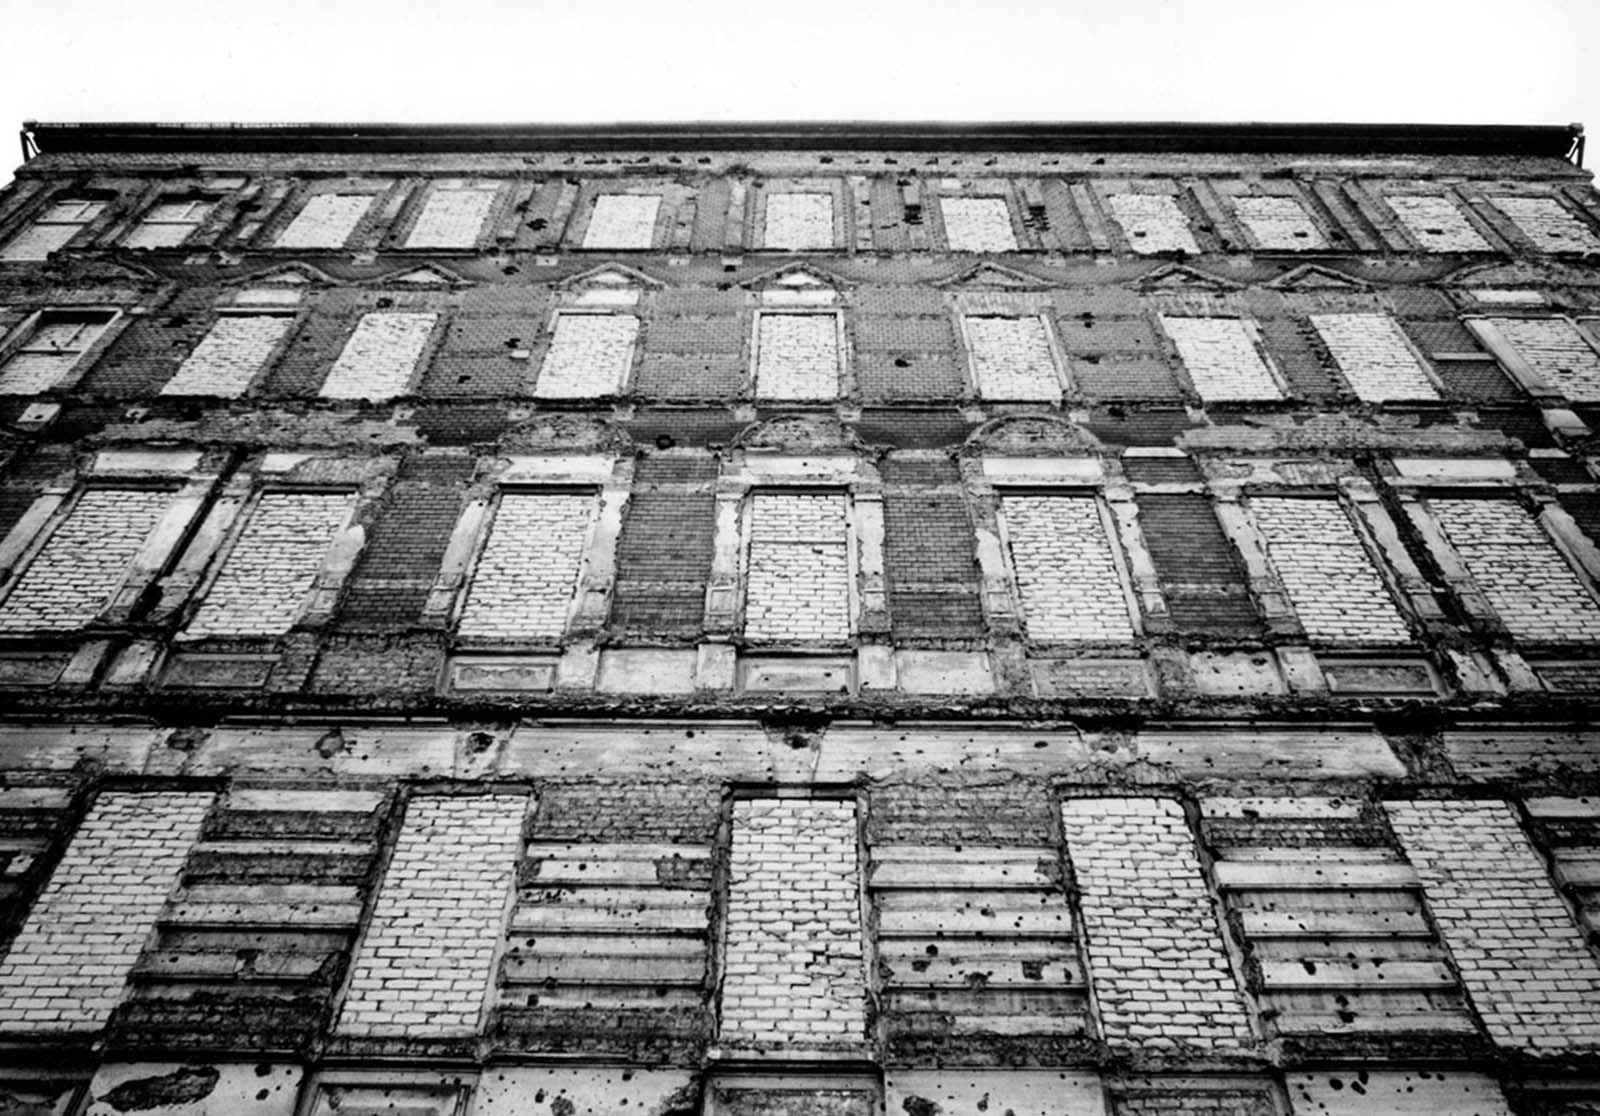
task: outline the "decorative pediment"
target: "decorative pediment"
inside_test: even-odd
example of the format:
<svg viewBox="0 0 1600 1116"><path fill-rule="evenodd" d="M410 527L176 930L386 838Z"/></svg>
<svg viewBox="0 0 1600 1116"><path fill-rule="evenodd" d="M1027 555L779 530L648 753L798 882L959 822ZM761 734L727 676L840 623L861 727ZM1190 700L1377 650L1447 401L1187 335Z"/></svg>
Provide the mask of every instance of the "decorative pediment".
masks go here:
<svg viewBox="0 0 1600 1116"><path fill-rule="evenodd" d="M1440 282L1451 287L1508 288L1559 286L1576 281L1588 283L1593 281L1592 272L1581 272L1557 263L1545 264L1519 260L1511 262L1483 263L1465 266L1445 276Z"/></svg>
<svg viewBox="0 0 1600 1116"><path fill-rule="evenodd" d="M949 278L936 282L934 286L950 289L1019 290L1036 290L1047 289L1051 284L1037 277L1017 269L998 264L985 262L968 268Z"/></svg>
<svg viewBox="0 0 1600 1116"><path fill-rule="evenodd" d="M757 275L740 285L746 289L797 293L832 290L841 291L849 288L849 284L836 275L807 263L793 263Z"/></svg>
<svg viewBox="0 0 1600 1116"><path fill-rule="evenodd" d="M625 430L611 421L583 414L564 412L543 412L529 416L504 432L499 438L498 447L504 453L537 453L610 452L620 454L632 454L633 441Z"/></svg>
<svg viewBox="0 0 1600 1116"><path fill-rule="evenodd" d="M1243 284L1217 276L1183 264L1167 264L1148 273L1138 281L1140 289L1147 291L1166 291L1223 292L1243 289Z"/></svg>
<svg viewBox="0 0 1600 1116"><path fill-rule="evenodd" d="M58 257L46 263L45 273L53 283L63 276L69 276L73 285L85 284L160 283L169 281L161 273L132 260L103 258L74 258L69 260Z"/></svg>
<svg viewBox="0 0 1600 1116"><path fill-rule="evenodd" d="M635 268L617 263L607 263L572 274L558 284L561 288L571 290L617 290L635 288L658 288L665 286L662 282Z"/></svg>
<svg viewBox="0 0 1600 1116"><path fill-rule="evenodd" d="M992 456L1078 456L1101 451L1105 447L1093 434L1057 415L1049 414L1024 414L998 417L981 425L970 434L963 448L962 453Z"/></svg>
<svg viewBox="0 0 1600 1116"><path fill-rule="evenodd" d="M787 415L754 424L744 429L736 438L734 444L743 449L773 450L800 453L858 453L865 448L853 432L833 416L803 415Z"/></svg>
<svg viewBox="0 0 1600 1116"><path fill-rule="evenodd" d="M1267 287L1281 291L1348 291L1353 292L1370 290L1370 284L1334 269L1314 264L1307 264L1295 268L1266 284Z"/></svg>
<svg viewBox="0 0 1600 1116"><path fill-rule="evenodd" d="M299 262L290 262L229 281L228 285L257 287L262 286L290 286L337 285L341 282L318 268Z"/></svg>
<svg viewBox="0 0 1600 1116"><path fill-rule="evenodd" d="M436 264L428 263L421 266L391 273L375 281L379 285L402 285L423 288L427 287L450 288L468 285L468 281L451 271Z"/></svg>

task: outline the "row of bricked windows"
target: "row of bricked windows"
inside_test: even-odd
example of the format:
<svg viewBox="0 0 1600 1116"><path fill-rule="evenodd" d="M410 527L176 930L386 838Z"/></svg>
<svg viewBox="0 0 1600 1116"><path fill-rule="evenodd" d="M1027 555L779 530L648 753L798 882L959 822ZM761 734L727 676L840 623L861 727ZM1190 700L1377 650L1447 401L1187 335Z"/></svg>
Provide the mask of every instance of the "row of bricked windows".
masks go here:
<svg viewBox="0 0 1600 1116"><path fill-rule="evenodd" d="M990 188L951 184L934 199L946 249L958 252L1004 253L1039 242L1024 231L1049 225L1049 209L1038 186L1015 193L1003 183ZM589 251L663 250L671 242L675 217L668 195L639 188L611 191L599 183L588 188L581 203L556 201L553 209L577 210L570 243ZM1098 208L1121 233L1125 247L1138 254L1199 253L1205 249L1195 232L1211 229L1201 204L1177 187L1105 187ZM480 246L506 186L500 182L454 182L431 184L406 206L392 246L409 250L465 250ZM834 251L847 248L843 186L761 190L752 217L753 248L791 252ZM1317 216L1303 194L1219 194L1246 241L1221 245L1275 252L1319 252L1349 244L1328 216ZM297 201L287 221L269 222L260 242L264 247L313 251L347 249L360 229L380 220L381 187L349 192L317 191ZM1480 252L1496 250L1496 233L1467 203L1447 195L1396 191L1377 194L1412 249L1428 252ZM1560 196L1496 194L1492 189L1482 197L1521 237L1518 249L1554 253L1600 253L1594 217ZM121 246L146 249L178 248L207 240L199 234L222 207L223 194L158 197L118 236ZM0 261L38 261L76 241L112 204L106 199L65 197L50 202L0 248ZM907 224L921 224L922 195L907 193L904 208ZM1085 189L1078 204L1093 209Z"/></svg>
<svg viewBox="0 0 1600 1116"><path fill-rule="evenodd" d="M1002 488L993 514L1002 554L980 558L971 521L899 491L863 507L849 488L752 489L737 518L697 535L663 534L650 494L640 491L621 513L623 536L638 521L678 551L675 567L632 544L615 553L616 529L602 530L598 493L581 489L505 489L484 526L462 519L472 557L458 604L456 630L463 639L496 644L559 641L567 632L589 582L615 582L633 587L668 577L699 611L715 553L739 554L744 636L758 643L841 643L858 631L864 579L888 580L891 604L949 609L944 615L982 635L983 617L956 598L976 594L978 580L1008 583L1028 637L1042 644L1128 642L1151 621L1135 590L1134 565L1151 568L1173 623L1187 624L1200 597L1281 598L1307 639L1318 645L1381 646L1412 642L1398 564L1413 559L1377 544L1369 518L1331 497L1258 493L1233 506L1244 515L1219 521L1203 496L1141 498L1121 506L1085 490ZM282 635L311 615L331 615L351 559L347 530L358 505L353 492L268 489L222 534L207 533L217 553L177 554L192 507L164 488L96 489L87 490L6 548L24 555L0 596L0 632L66 632L127 617L142 593L174 567L211 570L183 631L190 638ZM1584 558L1543 520L1509 498L1437 497L1425 502L1443 567L1462 568L1466 595L1483 599L1482 617L1522 641L1568 643L1600 640L1600 611ZM937 531L921 533L923 517L932 515ZM692 519L697 509L674 505Z"/></svg>
<svg viewBox="0 0 1600 1116"><path fill-rule="evenodd" d="M659 319L654 340L640 315L598 308L565 308L553 313L529 393L547 399L593 399L630 393L680 395L695 394L695 367L689 361L665 382L658 347L693 348L694 335L678 337L676 320ZM1121 398L1090 361L1063 355L1058 328L1047 314L965 314L956 323L968 377L925 389L930 399L966 392L987 400L1055 403L1072 394ZM828 401L852 394L850 319L838 309L757 310L748 334L749 374L742 391L707 362L705 395L744 394L772 402ZM1256 321L1243 317L1165 315L1157 319L1193 394L1206 403L1232 404L1293 399L1298 393ZM1491 316L1465 322L1483 345L1528 394L1580 403L1600 402L1600 331L1594 319ZM210 329L159 390L164 395L237 397L259 384L285 350L303 319L294 302L247 299L245 292L217 315ZM1432 402L1447 395L1438 372L1397 320L1378 312L1312 313L1307 321L1352 396L1364 402ZM320 387L326 398L378 401L419 393L444 313L390 310L359 317ZM0 351L0 394L27 395L69 389L92 368L91 351L120 316L114 309L46 309L19 327ZM896 366L911 393L924 383L916 353L905 353ZM872 375L878 375L881 340L863 320L861 344ZM713 344L720 351L731 347L720 331ZM1173 399L1183 387L1168 373ZM641 340L651 374L640 367Z"/></svg>

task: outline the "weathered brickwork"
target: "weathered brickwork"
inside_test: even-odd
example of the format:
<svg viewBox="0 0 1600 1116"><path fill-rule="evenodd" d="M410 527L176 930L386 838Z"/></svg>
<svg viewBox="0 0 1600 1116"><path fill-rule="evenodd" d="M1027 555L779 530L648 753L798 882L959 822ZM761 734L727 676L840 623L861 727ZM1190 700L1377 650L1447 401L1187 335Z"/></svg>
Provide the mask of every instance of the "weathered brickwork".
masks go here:
<svg viewBox="0 0 1600 1116"><path fill-rule="evenodd" d="M298 619L333 539L348 521L356 501L352 494L266 493L256 505L185 633L190 637L278 635L288 631Z"/></svg>
<svg viewBox="0 0 1600 1116"><path fill-rule="evenodd" d="M110 316L92 318L79 316L45 314L37 321L20 344L0 366L0 395L36 394L60 387L88 350L105 330Z"/></svg>
<svg viewBox="0 0 1600 1116"><path fill-rule="evenodd" d="M834 246L833 199L832 194L811 193L772 193L766 197L764 248L794 251L828 250Z"/></svg>
<svg viewBox="0 0 1600 1116"><path fill-rule="evenodd" d="M374 313L363 316L330 372L320 392L326 398L384 400L407 392L418 363L439 317L430 313Z"/></svg>
<svg viewBox="0 0 1600 1116"><path fill-rule="evenodd" d="M865 1040L866 990L855 802L802 799L745 799L734 803L720 1036L730 1043L777 1044L793 1047L840 1045Z"/></svg>
<svg viewBox="0 0 1600 1116"><path fill-rule="evenodd" d="M291 249L335 249L343 247L367 213L374 199L366 194L329 194L316 195L308 199L302 209L277 237L276 247Z"/></svg>
<svg viewBox="0 0 1600 1116"><path fill-rule="evenodd" d="M1062 802L1063 831L1079 883L1088 954L1104 1037L1115 1046L1171 1051L1188 1048L1223 1050L1245 1046L1252 1041L1249 1021L1220 935L1217 912L1204 880L1182 805L1174 800L1157 798L1073 798Z"/></svg>
<svg viewBox="0 0 1600 1116"><path fill-rule="evenodd" d="M1017 584L1029 636L1035 641L1093 641L1126 642L1134 637L1127 600L1097 502L1091 497L1032 495L1006 495L1002 507Z"/></svg>
<svg viewBox="0 0 1600 1116"><path fill-rule="evenodd" d="M62 524L54 532L0 606L0 631L70 631L91 622L106 608L128 574L130 566L171 502L171 494L163 491L94 489L85 493Z"/></svg>
<svg viewBox="0 0 1600 1116"><path fill-rule="evenodd" d="M412 799L357 955L336 1032L348 1036L455 1036L475 1034L483 1010L515 872L527 799L520 795L418 796Z"/></svg>
<svg viewBox="0 0 1600 1116"><path fill-rule="evenodd" d="M294 324L292 316L273 314L250 314L221 316L172 378L161 390L162 394L228 397L241 395L251 386Z"/></svg>
<svg viewBox="0 0 1600 1116"><path fill-rule="evenodd" d="M544 398L590 398L618 393L622 390L631 367L639 326L638 317L619 314L559 314L556 319L554 333L535 386L535 395Z"/></svg>
<svg viewBox="0 0 1600 1116"><path fill-rule="evenodd" d="M1121 227L1133 251L1142 254L1173 252L1196 254L1200 251L1188 221L1176 199L1170 195L1117 193L1109 196L1109 202L1114 218Z"/></svg>
<svg viewBox="0 0 1600 1116"><path fill-rule="evenodd" d="M1446 197L1430 195L1387 195L1385 200L1405 229L1424 251L1441 252L1471 252L1488 250L1489 246L1454 203Z"/></svg>
<svg viewBox="0 0 1600 1116"><path fill-rule="evenodd" d="M1500 620L1515 637L1532 641L1576 642L1600 639L1600 606L1536 522L1523 508L1508 500L1478 499L1437 499L1429 502L1435 517Z"/></svg>
<svg viewBox="0 0 1600 1116"><path fill-rule="evenodd" d="M765 313L760 315L755 386L757 398L773 400L815 400L836 398L839 391L840 357L837 318L831 314L781 314Z"/></svg>
<svg viewBox="0 0 1600 1116"><path fill-rule="evenodd" d="M1013 252L1018 247L1006 200L1002 198L984 197L966 198L947 197L938 199L948 247L952 252Z"/></svg>
<svg viewBox="0 0 1600 1116"><path fill-rule="evenodd" d="M1161 324L1176 347L1185 368L1198 393L1206 402L1223 402L1279 399L1283 394L1260 349L1258 332L1253 322L1234 318L1164 317Z"/></svg>
<svg viewBox="0 0 1600 1116"><path fill-rule="evenodd" d="M962 321L970 358L973 378L979 394L985 399L1050 402L1059 402L1062 390L1045 323L1040 317L967 316Z"/></svg>
<svg viewBox="0 0 1600 1116"><path fill-rule="evenodd" d="M1600 401L1600 353L1571 322L1560 318L1493 318L1490 322L1541 379L1573 401L1590 402Z"/></svg>
<svg viewBox="0 0 1600 1116"><path fill-rule="evenodd" d="M617 575L613 590L613 619L631 631L675 638L699 630L705 610L706 588L711 576L715 531L715 502L710 483L715 478L715 462L705 458L686 459L655 455L640 460L636 466L634 491L630 495L617 550Z"/></svg>
<svg viewBox="0 0 1600 1116"><path fill-rule="evenodd" d="M184 243L207 217L212 207L210 203L204 201L158 202L123 240L125 247L149 249L176 247Z"/></svg>
<svg viewBox="0 0 1600 1116"><path fill-rule="evenodd" d="M1273 251L1298 251L1326 248L1326 241L1317 225L1301 203L1293 198L1269 196L1241 196L1234 199L1235 209L1258 248Z"/></svg>
<svg viewBox="0 0 1600 1116"><path fill-rule="evenodd" d="M102 1027L123 996L125 982L167 900L213 798L210 793L108 791L101 794L79 828L0 967L0 1032L92 1032Z"/></svg>
<svg viewBox="0 0 1600 1116"><path fill-rule="evenodd" d="M1404 621L1349 519L1336 500L1259 497L1251 499L1251 509L1265 540L1271 561L1308 636L1315 641L1337 644L1402 643L1411 640Z"/></svg>
<svg viewBox="0 0 1600 1116"><path fill-rule="evenodd" d="M494 203L496 195L494 189L476 188L435 187L430 192L406 240L407 249L465 249L475 246Z"/></svg>
<svg viewBox="0 0 1600 1116"><path fill-rule="evenodd" d="M745 616L745 634L752 639L771 641L837 641L849 638L851 627L851 598L848 553L847 503L845 495L756 493L750 501Z"/></svg>
<svg viewBox="0 0 1600 1116"><path fill-rule="evenodd" d="M652 247L656 223L662 200L661 195L607 193L597 198L581 245L586 249L627 250L642 250Z"/></svg>
<svg viewBox="0 0 1600 1116"><path fill-rule="evenodd" d="M565 632L595 504L594 496L574 493L507 493L502 497L462 610L458 629L463 636L497 639L555 639Z"/></svg>
<svg viewBox="0 0 1600 1116"><path fill-rule="evenodd" d="M1553 253L1576 252L1600 252L1600 237L1555 198L1543 197L1494 196L1490 199L1540 250Z"/></svg>
<svg viewBox="0 0 1600 1116"><path fill-rule="evenodd" d="M1600 1046L1600 965L1586 949L1572 915L1551 884L1544 862L1526 838L1513 807L1502 801L1414 800L1387 805L1394 828L1422 879L1429 902L1484 1025L1497 1043L1539 1053Z"/></svg>
<svg viewBox="0 0 1600 1116"><path fill-rule="evenodd" d="M1428 377L1420 360L1394 321L1386 315L1373 313L1315 314L1310 319L1347 381L1363 401L1438 399L1438 391Z"/></svg>
<svg viewBox="0 0 1600 1116"><path fill-rule="evenodd" d="M90 222L100 215L105 207L103 202L74 200L53 203L0 249L0 262L31 262L45 260L51 253L64 247Z"/></svg>
<svg viewBox="0 0 1600 1116"><path fill-rule="evenodd" d="M1158 577L1172 623L1180 631L1255 633L1262 627L1239 555L1221 528L1210 500L1201 494L1141 494L1137 499L1141 533ZM1137 472L1128 467L1140 459L1124 458L1124 471Z"/></svg>

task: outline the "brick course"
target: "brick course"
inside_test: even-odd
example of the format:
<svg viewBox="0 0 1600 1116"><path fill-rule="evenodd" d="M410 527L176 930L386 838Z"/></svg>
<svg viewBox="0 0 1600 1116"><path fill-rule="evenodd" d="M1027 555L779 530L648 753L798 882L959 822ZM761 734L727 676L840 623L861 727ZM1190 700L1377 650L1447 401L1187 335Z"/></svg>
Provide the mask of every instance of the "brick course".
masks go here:
<svg viewBox="0 0 1600 1116"><path fill-rule="evenodd" d="M54 532L0 606L0 630L69 631L91 622L105 609L127 575L132 562L163 515L172 498L169 492L149 490L95 490L85 492L65 521Z"/></svg>
<svg viewBox="0 0 1600 1116"><path fill-rule="evenodd" d="M1332 643L1382 643L1411 641L1405 623L1348 518L1335 500L1256 497L1249 502L1273 564L1306 633L1314 641Z"/></svg>
<svg viewBox="0 0 1600 1116"><path fill-rule="evenodd" d="M1542 251L1554 253L1571 252L1600 252L1600 237L1555 198L1542 197L1493 196L1489 199Z"/></svg>
<svg viewBox="0 0 1600 1116"><path fill-rule="evenodd" d="M411 802L363 939L353 963L349 988L335 1031L345 1036L458 1036L475 1034L492 977L492 970L520 848L526 798L509 795L480 795L468 797L417 796Z"/></svg>
<svg viewBox="0 0 1600 1116"><path fill-rule="evenodd" d="M1127 601L1096 501L1091 497L1006 495L1001 502L1028 636L1037 641L1131 641L1135 633L1129 620Z"/></svg>
<svg viewBox="0 0 1600 1116"><path fill-rule="evenodd" d="M560 314L556 320L554 334L539 373L534 394L542 398L589 398L616 394L623 389L630 370L639 329L639 319L631 315L613 314Z"/></svg>
<svg viewBox="0 0 1600 1116"><path fill-rule="evenodd" d="M465 636L505 639L556 639L565 632L595 504L593 495L576 493L507 493L502 496L490 533L479 559L461 613L459 632Z"/></svg>
<svg viewBox="0 0 1600 1116"><path fill-rule="evenodd" d="M1180 1049L1227 1050L1247 1046L1252 1040L1248 1019L1220 936L1216 910L1205 883L1182 806L1174 800L1154 798L1073 798L1062 802L1062 818L1068 848L1078 879L1088 955L1105 1039L1114 1046L1173 1051Z"/></svg>
<svg viewBox="0 0 1600 1116"><path fill-rule="evenodd" d="M1163 316L1162 325L1173 342L1198 393L1206 402L1222 402L1280 399L1283 393L1273 376L1259 348L1254 323L1234 318L1200 318Z"/></svg>
<svg viewBox="0 0 1600 1116"><path fill-rule="evenodd" d="M311 196L297 215L278 235L274 246L287 249L341 249L370 209L374 197L364 194L329 194Z"/></svg>
<svg viewBox="0 0 1600 1116"><path fill-rule="evenodd" d="M727 1042L783 1044L789 1048L865 1041L866 992L855 803L799 799L746 799L734 803L720 1035Z"/></svg>
<svg viewBox="0 0 1600 1116"><path fill-rule="evenodd" d="M123 997L125 983L173 889L213 798L210 793L108 791L101 794L80 826L0 967L0 1032L92 1032L101 1028Z"/></svg>
<svg viewBox="0 0 1600 1116"><path fill-rule="evenodd" d="M1563 319L1495 318L1490 320L1499 332L1540 377L1572 401L1600 402L1600 355L1573 323Z"/></svg>
<svg viewBox="0 0 1600 1116"><path fill-rule="evenodd" d="M830 314L783 314L765 313L760 315L755 390L758 398L773 400L811 400L836 398L839 392L840 357L837 318Z"/></svg>
<svg viewBox="0 0 1600 1116"><path fill-rule="evenodd" d="M291 316L274 314L222 315L161 391L161 395L240 396L251 386L294 323Z"/></svg>
<svg viewBox="0 0 1600 1116"><path fill-rule="evenodd" d="M1061 388L1044 321L1038 317L967 316L963 322L974 378L979 394L986 399L1027 401L1060 402Z"/></svg>
<svg viewBox="0 0 1600 1116"><path fill-rule="evenodd" d="M1472 252L1489 250L1489 246L1452 201L1442 196L1426 195L1389 195L1384 199L1398 217L1401 224L1424 251L1439 252Z"/></svg>
<svg viewBox="0 0 1600 1116"><path fill-rule="evenodd" d="M758 493L751 498L744 634L753 639L771 641L838 641L847 639L851 631L851 598L847 543L847 505L845 495Z"/></svg>
<svg viewBox="0 0 1600 1116"><path fill-rule="evenodd" d="M1259 248L1274 251L1299 251L1326 248L1326 241L1317 225L1301 203L1293 198L1269 196L1241 196L1234 199L1235 210Z"/></svg>
<svg viewBox="0 0 1600 1116"><path fill-rule="evenodd" d="M322 386L321 393L326 398L346 399L383 400L407 393L417 365L438 320L438 315L429 313L371 313L363 316Z"/></svg>
<svg viewBox="0 0 1600 1116"><path fill-rule="evenodd" d="M1344 376L1361 400L1372 402L1393 400L1438 399L1438 392L1427 376L1420 361L1393 320L1384 314L1351 313L1312 315L1311 320Z"/></svg>
<svg viewBox="0 0 1600 1116"><path fill-rule="evenodd" d="M289 631L298 619L333 538L347 524L356 501L353 494L267 493L259 500L185 633L192 637L277 635Z"/></svg>
<svg viewBox="0 0 1600 1116"><path fill-rule="evenodd" d="M1423 882L1428 901L1484 1025L1497 1043L1537 1053L1600 1048L1600 965L1587 948L1571 914L1554 889L1544 863L1523 832L1513 807L1501 801L1415 800L1387 805L1394 829Z"/></svg>

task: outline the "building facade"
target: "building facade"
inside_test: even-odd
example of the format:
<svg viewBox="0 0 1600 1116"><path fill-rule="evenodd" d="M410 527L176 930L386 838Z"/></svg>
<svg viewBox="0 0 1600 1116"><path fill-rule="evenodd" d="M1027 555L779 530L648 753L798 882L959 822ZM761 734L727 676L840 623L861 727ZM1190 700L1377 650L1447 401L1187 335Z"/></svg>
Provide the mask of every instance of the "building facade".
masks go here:
<svg viewBox="0 0 1600 1116"><path fill-rule="evenodd" d="M0 197L0 1112L252 1116L1002 1116L1575 1116L1600 1109L1600 440L1600 212L1575 127L1061 126L364 127L27 125L22 169Z"/></svg>

